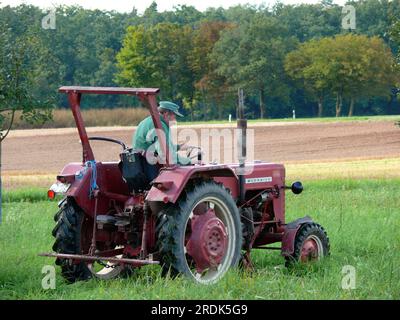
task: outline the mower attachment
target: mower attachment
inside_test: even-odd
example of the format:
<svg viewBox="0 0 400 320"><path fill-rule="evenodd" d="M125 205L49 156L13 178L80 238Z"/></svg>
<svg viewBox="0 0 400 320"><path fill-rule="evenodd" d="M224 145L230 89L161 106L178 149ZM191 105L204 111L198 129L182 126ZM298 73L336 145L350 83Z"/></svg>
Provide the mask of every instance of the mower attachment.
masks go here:
<svg viewBox="0 0 400 320"><path fill-rule="evenodd" d="M139 266L155 264L159 264L159 261L149 260L133 259L108 257L83 255L70 254L52 253L42 253L38 255L40 256L49 257L54 257L63 259L67 259L74 260L77 262L83 261L87 261L92 262L100 260L105 260L109 262L124 264L130 264L137 267Z"/></svg>

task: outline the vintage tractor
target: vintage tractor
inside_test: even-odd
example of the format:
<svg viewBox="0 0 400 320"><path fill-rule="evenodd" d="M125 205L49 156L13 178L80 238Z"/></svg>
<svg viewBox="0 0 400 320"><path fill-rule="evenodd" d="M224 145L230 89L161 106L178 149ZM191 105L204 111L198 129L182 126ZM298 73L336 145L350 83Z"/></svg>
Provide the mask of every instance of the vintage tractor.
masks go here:
<svg viewBox="0 0 400 320"><path fill-rule="evenodd" d="M285 191L290 188L296 195L304 189L299 181L289 187L285 185L285 170L284 165L260 162L245 163L246 121L243 117L243 102L240 103L238 126L241 144L241 156L238 164L203 164L199 151L197 165L177 165L170 161L169 147L163 134L156 98L159 89L88 87L61 87L59 91L67 94L83 148L83 162L66 164L48 193L49 198L54 198L56 194L63 194L64 198L58 203L59 209L54 218L57 223L52 233L55 238L54 253L43 253L42 256L56 257L56 264L60 266L63 277L70 282L96 277L106 279L131 273L136 268L151 264L161 265L163 275L185 275L202 284L211 284L221 279L228 270L241 262L245 266L251 267L250 253L251 249L280 249L288 264L317 260L329 253L329 240L323 228L306 217L287 224L285 220ZM121 94L137 96L149 110L157 132L164 161L160 161L158 177L149 182L143 170L145 158L141 152L127 148L123 142L103 137L88 137L80 111L81 94ZM96 162L89 140L97 140L119 144L122 148L119 162ZM281 243L281 248L265 246L273 243ZM246 168L251 165L251 173L246 173Z"/></svg>

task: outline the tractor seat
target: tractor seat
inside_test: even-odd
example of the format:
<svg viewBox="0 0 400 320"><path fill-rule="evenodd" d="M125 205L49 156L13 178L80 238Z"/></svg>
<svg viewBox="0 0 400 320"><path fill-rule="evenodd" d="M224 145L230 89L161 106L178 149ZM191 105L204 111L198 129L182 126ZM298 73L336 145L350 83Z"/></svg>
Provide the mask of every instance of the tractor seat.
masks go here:
<svg viewBox="0 0 400 320"><path fill-rule="evenodd" d="M150 189L150 183L153 179L157 177L159 172L159 165L152 165L147 162L141 151L130 148L123 151L120 155L121 162L119 166L124 180L127 182L129 191L131 193L139 193Z"/></svg>

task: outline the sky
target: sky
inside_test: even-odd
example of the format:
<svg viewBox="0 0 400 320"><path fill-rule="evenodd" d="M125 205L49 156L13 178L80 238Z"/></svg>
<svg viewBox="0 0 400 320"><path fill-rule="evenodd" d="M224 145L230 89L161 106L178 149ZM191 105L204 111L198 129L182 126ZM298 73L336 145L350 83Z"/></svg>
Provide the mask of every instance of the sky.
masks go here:
<svg viewBox="0 0 400 320"><path fill-rule="evenodd" d="M91 9L114 10L121 12L130 12L134 6L141 15L154 0L93 0L14 0L0 0L0 6L5 6L7 5L16 6L23 3L28 4L32 4L42 8L47 9L60 4L71 5L77 4L85 8ZM271 5L275 3L275 0L156 0L159 12L168 10L172 10L174 6L185 4L186 5L194 6L197 10L202 11L206 10L209 7L219 7L228 8L235 5L248 3L252 5L260 5L264 3L266 5ZM320 0L281 0L282 3L287 4L292 4L307 3L311 4L320 2ZM344 4L346 0L334 0L333 2L340 5Z"/></svg>

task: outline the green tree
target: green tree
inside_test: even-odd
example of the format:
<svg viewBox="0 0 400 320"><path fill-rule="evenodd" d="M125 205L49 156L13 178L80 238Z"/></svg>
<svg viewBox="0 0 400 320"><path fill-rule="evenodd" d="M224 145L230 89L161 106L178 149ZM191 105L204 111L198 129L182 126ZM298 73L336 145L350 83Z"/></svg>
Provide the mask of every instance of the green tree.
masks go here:
<svg viewBox="0 0 400 320"><path fill-rule="evenodd" d="M396 63L399 68L400 66L400 19L398 18L393 20L390 30L390 38L394 44L395 47L397 52L396 53Z"/></svg>
<svg viewBox="0 0 400 320"><path fill-rule="evenodd" d="M397 77L396 78L395 84L395 88L392 89L392 93L390 102L391 102L396 99L398 95L400 92L400 19L398 18L394 18L391 26L389 35L392 42L393 43L396 50L395 61L396 59L395 68ZM399 120L396 124L400 126L400 121Z"/></svg>
<svg viewBox="0 0 400 320"><path fill-rule="evenodd" d="M22 119L31 123L38 122L43 122L51 118L51 110L45 109L49 105L39 100L31 93L31 88L36 72L30 67L33 65L30 61L35 58L36 49L40 51L37 41L34 37L24 37L12 38L11 31L3 22L0 26L0 128L0 223L1 217L2 195L1 191L2 187L1 182L1 149L2 143L9 133L12 127L17 111L20 111Z"/></svg>
<svg viewBox="0 0 400 320"><path fill-rule="evenodd" d="M288 29L289 34L295 36L299 41L304 42L316 38L320 38L334 35L341 32L341 6L331 4L326 1L324 3L312 5L305 4L297 5L284 5L279 1L273 8L273 14L280 22L284 26Z"/></svg>
<svg viewBox="0 0 400 320"><path fill-rule="evenodd" d="M342 7L329 0L324 0L317 4L287 5L280 2L269 8L261 6L240 5L227 8L210 8L202 13L190 6L178 6L169 11L159 12L155 2L149 6L143 15L138 15L134 7L131 13L120 13L112 11L88 10L78 6L57 6L56 11L56 30L45 30L41 29L41 20L46 13L32 5L6 6L0 7L0 21L9 26L12 39L35 36L40 45L38 57L27 62L35 78L29 92L43 100L49 99L61 85L114 85L114 79L120 77L121 69L117 69L116 53L120 52L128 26L135 28L144 24L143 31L156 38L157 44L150 39L142 39L147 48L143 76L137 77L152 85L162 87L162 94L183 104L193 117L203 117L206 112L209 118L222 117L224 113L234 111L234 106L229 98L236 95L236 86L248 83L245 88L249 113L255 116L265 111L268 103L268 116L280 117L288 115L289 107L295 103L297 115L308 116L312 114L317 101L323 97L330 98L324 100L326 114L336 113L331 97L336 98L338 111L342 112L340 101L353 101L353 105L364 104L362 112L371 113L397 112L398 102L393 93L390 102L385 103L385 97L379 97L386 89L376 92L357 89L352 91L350 83L334 81L324 90L315 90L315 85L322 85L317 69L310 69L307 84L302 77L292 80L286 78L279 61L289 43L278 44L280 39L296 38L301 42L335 36L346 32L341 29ZM357 29L351 32L359 35L378 36L384 40L395 54L400 44L389 33L390 26L400 15L400 1L382 0L358 0L348 2L356 7ZM82 107L91 106L95 107L121 105L128 102L121 97L104 97L91 96L82 100ZM261 91L253 88L261 82L249 75L261 69L263 75L274 74L277 78L264 79L269 85L265 88L264 97L260 99ZM235 25L240 34L234 35L232 30L217 30L219 25ZM217 60L208 52L219 51L213 47L224 47L228 50L220 50L221 54ZM58 106L67 106L65 96L57 95ZM268 22L273 20L275 27L260 35ZM169 53L162 49L167 41L171 42ZM221 33L231 35L229 40L219 37ZM329 73L334 66L325 65L324 70ZM209 24L210 33L201 24ZM234 63L231 69L224 59ZM249 47L249 57L246 49L237 45ZM160 55L157 59L151 59L151 55ZM340 67L336 70L355 70ZM260 100L265 104L260 111ZM265 71L269 63L271 70ZM269 49L268 44L277 48ZM168 85L164 80L174 83ZM238 60L237 55L245 58ZM226 47L229 42L232 48ZM208 35L212 41L207 40Z"/></svg>
<svg viewBox="0 0 400 320"><path fill-rule="evenodd" d="M146 25L147 26L153 26L159 23L164 22L163 16L158 12L157 4L154 0L147 9L146 7L146 9L142 17L142 23Z"/></svg>
<svg viewBox="0 0 400 320"><path fill-rule="evenodd" d="M245 23L234 29L229 29L222 33L221 38L216 44L213 51L213 58L216 62L218 66L216 72L227 79L229 85L233 88L241 87L248 92L257 94L259 98L259 102L260 118L266 117L266 95L270 98L279 98L286 102L289 95L289 88L286 82L283 63L286 53L295 48L297 44L296 39L287 35L284 29L277 19L258 12L249 23Z"/></svg>
<svg viewBox="0 0 400 320"><path fill-rule="evenodd" d="M291 78L295 80L297 85L305 89L305 90L312 98L317 100L318 104L318 117L323 116L324 104L324 99L328 91L329 85L327 76L329 72L325 58L328 53L329 48L325 44L327 40L312 40L299 46L297 50L290 52L285 59L285 68L286 72Z"/></svg>
<svg viewBox="0 0 400 320"><path fill-rule="evenodd" d="M38 72L33 66L32 60L37 59L37 52L40 51L40 44L34 36L24 37L12 38L10 31L5 25L0 25L0 123L1 127L0 142L6 138L12 127L17 111L21 112L21 118L26 121L31 122L45 122L51 118L51 110L49 101L42 101L33 95L32 88Z"/></svg>
<svg viewBox="0 0 400 320"><path fill-rule="evenodd" d="M342 66L339 77L342 77L343 89L343 95L350 100L348 116L354 115L354 108L356 100L365 97L388 97L396 81L396 73L394 67L394 59L390 49L381 38L375 36L370 38L364 35L354 36L356 35L350 35L338 36L336 40L339 48L342 54L339 58L342 62ZM337 114L338 116L341 111L339 107Z"/></svg>
<svg viewBox="0 0 400 320"><path fill-rule="evenodd" d="M287 55L285 67L287 73L309 92L318 99L319 111L317 116L322 116L323 108L322 100L327 92L336 95L336 101L335 112L336 116L341 116L343 97L350 98L349 116L353 115L355 102L357 98L363 97L389 95L391 87L394 83L395 75L393 67L393 57L389 49L379 37L371 37L349 34L329 38L323 38L319 40L312 40L303 44L296 50Z"/></svg>
<svg viewBox="0 0 400 320"><path fill-rule="evenodd" d="M40 17L36 23L39 28L38 35L44 44L44 48L48 51L48 59L39 64L48 71L46 77L42 77L44 83L48 83L41 88L46 88L46 94L55 93L60 85L98 85L99 80L102 84L115 85L113 81L114 76L112 64L116 64L115 55L120 49L124 32L128 23L134 23L138 20L135 12L128 14L123 14L112 11L87 10L77 6L58 6L56 10L56 30L43 30L40 26ZM82 100L82 106L92 105L99 106L109 105L113 101L117 100L121 97L106 97L100 98L92 96ZM66 106L66 99L61 95L57 95L58 104Z"/></svg>
<svg viewBox="0 0 400 320"><path fill-rule="evenodd" d="M382 0L359 0L357 1L348 1L347 4L354 5L356 12L356 34L363 34L371 37L374 36L378 36L386 41L389 39L389 31L391 24L391 17L399 17L400 13L400 1Z"/></svg>
<svg viewBox="0 0 400 320"><path fill-rule="evenodd" d="M181 5L176 5L178 6L174 7L174 11L167 11L161 14L164 18L164 22L176 23L182 26L188 25L192 26L194 25L203 18L203 13L197 10L195 7L191 6Z"/></svg>
<svg viewBox="0 0 400 320"><path fill-rule="evenodd" d="M117 55L117 62L118 72L116 75L116 82L122 85L159 87L161 89L160 97L163 99L182 100L184 98L190 98L194 90L193 85L193 77L189 67L188 56L191 50L191 28L169 23L161 23L147 29L144 25L128 27L126 36L123 42L123 47Z"/></svg>
<svg viewBox="0 0 400 320"><path fill-rule="evenodd" d="M222 31L228 28L232 28L234 24L220 21L204 21L195 29L193 37L193 49L189 56L190 69L194 76L195 86L198 100L202 101L205 105L210 107L208 111L215 110L212 106L216 105L217 115L218 119L222 119L223 107L225 102L227 88L225 84L226 82L224 77L219 75L215 71L218 66L211 56L214 46L220 38L220 35ZM194 109L192 103L190 110L192 121L194 114Z"/></svg>

